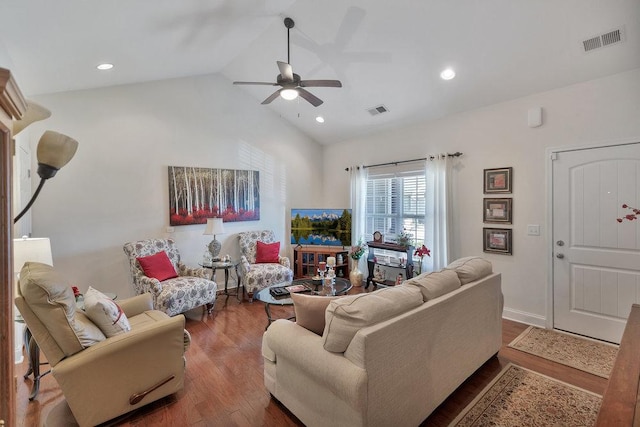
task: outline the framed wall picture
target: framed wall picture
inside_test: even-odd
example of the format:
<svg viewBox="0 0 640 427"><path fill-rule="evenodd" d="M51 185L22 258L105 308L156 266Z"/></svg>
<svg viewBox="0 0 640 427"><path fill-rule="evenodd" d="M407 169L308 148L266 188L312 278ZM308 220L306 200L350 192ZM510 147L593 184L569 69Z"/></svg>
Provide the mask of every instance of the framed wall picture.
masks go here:
<svg viewBox="0 0 640 427"><path fill-rule="evenodd" d="M512 224L512 198L483 198L483 222L488 223L493 223Z"/></svg>
<svg viewBox="0 0 640 427"><path fill-rule="evenodd" d="M483 237L484 245L483 251L489 253L497 253L501 254L512 255L512 229L487 228L483 228L484 238Z"/></svg>
<svg viewBox="0 0 640 427"><path fill-rule="evenodd" d="M513 168L511 167L506 168L484 169L484 194L503 193L512 193L512 182L513 178L512 176Z"/></svg>
<svg viewBox="0 0 640 427"><path fill-rule="evenodd" d="M260 217L260 187L259 170L242 170L196 167L168 166L169 199L169 225L174 226L200 224L207 224L207 218L223 218L223 222L250 221L258 221Z"/></svg>

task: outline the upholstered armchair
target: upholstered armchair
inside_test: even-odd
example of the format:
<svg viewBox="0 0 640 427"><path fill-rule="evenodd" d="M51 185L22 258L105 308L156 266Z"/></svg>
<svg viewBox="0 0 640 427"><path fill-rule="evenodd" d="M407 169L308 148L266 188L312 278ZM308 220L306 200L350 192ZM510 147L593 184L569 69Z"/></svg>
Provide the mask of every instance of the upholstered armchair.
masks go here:
<svg viewBox="0 0 640 427"><path fill-rule="evenodd" d="M218 285L210 279L210 272L203 268L189 268L180 261L180 255L173 239L149 239L126 243L122 248L129 258L131 272L135 292L138 294L151 293L154 308L164 312L170 316L185 312L196 307L206 305L209 312L213 309ZM154 256L161 255L162 251L166 253L171 265L165 259L166 265L171 274L162 276L148 277L139 260Z"/></svg>
<svg viewBox="0 0 640 427"><path fill-rule="evenodd" d="M268 244L276 242L274 233L270 230L262 230L260 231L251 231L239 233L239 244L241 252L241 267L243 286L250 300L252 300L255 292L274 284L286 282L291 282L293 279L293 272L290 267L290 259L277 255L273 262L266 262L256 263L258 247L258 242Z"/></svg>
<svg viewBox="0 0 640 427"><path fill-rule="evenodd" d="M86 313L78 308L70 284L49 265L28 261L21 270L18 291L15 302L32 336L49 363L52 374L60 386L65 399L59 407L67 405L80 427L97 425L181 390L184 384L185 361L184 354L190 342L189 334L184 330L185 318L181 315L170 317L164 313L153 309L151 295L147 294L117 301L105 297L100 304L92 305L97 311L89 309L85 298ZM114 316L120 325L126 324L126 328L116 331L111 327ZM55 426L61 423L50 420ZM103 317L95 318L96 313Z"/></svg>

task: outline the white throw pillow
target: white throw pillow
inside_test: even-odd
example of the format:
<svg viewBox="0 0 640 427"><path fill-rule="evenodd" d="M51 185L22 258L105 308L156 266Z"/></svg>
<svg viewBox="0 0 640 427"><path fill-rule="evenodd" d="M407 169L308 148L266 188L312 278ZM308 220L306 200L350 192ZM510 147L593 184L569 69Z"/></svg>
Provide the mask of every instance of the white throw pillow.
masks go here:
<svg viewBox="0 0 640 427"><path fill-rule="evenodd" d="M94 288L90 287L85 294L84 299L85 313L100 329L108 338L114 336L131 331L131 326L125 314L118 304L110 298Z"/></svg>

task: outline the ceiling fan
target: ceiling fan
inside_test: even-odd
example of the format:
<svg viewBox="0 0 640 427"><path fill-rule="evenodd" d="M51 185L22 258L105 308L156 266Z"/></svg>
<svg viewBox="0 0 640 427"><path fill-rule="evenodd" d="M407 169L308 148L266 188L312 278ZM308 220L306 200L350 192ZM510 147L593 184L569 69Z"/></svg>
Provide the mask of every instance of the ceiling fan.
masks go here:
<svg viewBox="0 0 640 427"><path fill-rule="evenodd" d="M280 73L277 77L275 83L263 82L252 82L234 81L233 85L259 85L280 86L282 87L265 99L261 104L269 104L279 96L287 100L294 100L298 95L316 107L320 105L324 102L304 88L310 87L342 87L340 80L302 80L298 74L293 73L290 63L290 46L289 35L290 29L294 27L295 23L290 17L284 18L284 24L287 29L287 62L277 61L277 63Z"/></svg>

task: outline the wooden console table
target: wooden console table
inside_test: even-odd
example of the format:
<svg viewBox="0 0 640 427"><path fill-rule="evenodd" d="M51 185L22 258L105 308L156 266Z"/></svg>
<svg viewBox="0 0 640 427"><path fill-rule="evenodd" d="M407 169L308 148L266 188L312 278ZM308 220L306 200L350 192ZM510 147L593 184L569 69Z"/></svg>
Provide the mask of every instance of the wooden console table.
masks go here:
<svg viewBox="0 0 640 427"><path fill-rule="evenodd" d="M640 305L633 304L623 335L616 360L604 394L596 423L596 427L626 426L640 426L640 404L638 391L640 383L640 335Z"/></svg>
<svg viewBox="0 0 640 427"><path fill-rule="evenodd" d="M413 258L414 248L411 246L402 246L392 243L387 243L370 241L366 243L369 249L367 258L368 274L365 289L372 283L376 286L377 284L381 284L389 286L393 286L395 284L395 280L387 280L383 283L377 282L374 279L374 270L376 264L388 267L404 270L406 279L412 278L414 269L413 262ZM397 265L380 262L376 257L374 249L378 249L401 253L406 257L405 265Z"/></svg>

